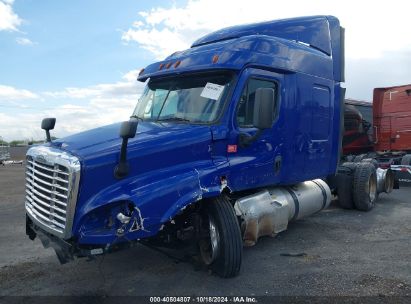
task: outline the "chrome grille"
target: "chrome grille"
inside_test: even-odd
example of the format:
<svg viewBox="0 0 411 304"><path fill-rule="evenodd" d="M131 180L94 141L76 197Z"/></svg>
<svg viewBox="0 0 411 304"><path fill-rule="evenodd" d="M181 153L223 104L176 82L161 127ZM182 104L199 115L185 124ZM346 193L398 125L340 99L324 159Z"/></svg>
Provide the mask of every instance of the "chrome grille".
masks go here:
<svg viewBox="0 0 411 304"><path fill-rule="evenodd" d="M49 232L65 238L70 237L77 195L80 167L78 159L64 152L48 147L34 147L28 151L26 161L26 199L25 204L27 212L34 222Z"/></svg>

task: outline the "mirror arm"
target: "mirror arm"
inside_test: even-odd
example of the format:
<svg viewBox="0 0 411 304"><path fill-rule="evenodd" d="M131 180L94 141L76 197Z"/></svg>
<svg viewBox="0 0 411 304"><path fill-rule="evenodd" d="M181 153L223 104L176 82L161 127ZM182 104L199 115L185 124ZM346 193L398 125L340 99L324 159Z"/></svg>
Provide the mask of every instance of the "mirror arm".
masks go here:
<svg viewBox="0 0 411 304"><path fill-rule="evenodd" d="M120 162L126 163L127 161L127 152L128 138L124 138L122 141L122 144L120 154Z"/></svg>
<svg viewBox="0 0 411 304"><path fill-rule="evenodd" d="M45 130L46 134L47 142L51 142L50 130L49 132L49 130Z"/></svg>
<svg viewBox="0 0 411 304"><path fill-rule="evenodd" d="M120 129L120 136L122 139L120 154L118 165L114 168L114 175L116 179L121 179L125 177L129 174L129 169L130 171L129 165L127 161L127 147L129 138L134 138L136 134L138 124L138 120L133 119L132 120L123 122Z"/></svg>
<svg viewBox="0 0 411 304"><path fill-rule="evenodd" d="M116 166L114 174L117 179L120 179L124 177L128 174L129 170L129 166L127 162L127 152L128 138L123 138L121 148L120 155L120 159L118 165Z"/></svg>
<svg viewBox="0 0 411 304"><path fill-rule="evenodd" d="M258 129L256 133L254 135L250 135L246 133L240 133L239 138L239 146L242 148L248 147L250 145L260 137L263 131L263 129Z"/></svg>

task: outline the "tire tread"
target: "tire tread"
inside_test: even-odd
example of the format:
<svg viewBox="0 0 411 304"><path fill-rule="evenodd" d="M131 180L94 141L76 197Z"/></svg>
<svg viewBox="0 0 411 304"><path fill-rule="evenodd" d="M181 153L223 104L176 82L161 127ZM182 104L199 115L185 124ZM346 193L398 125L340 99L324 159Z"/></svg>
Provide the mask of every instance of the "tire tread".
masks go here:
<svg viewBox="0 0 411 304"><path fill-rule="evenodd" d="M221 260L212 264L212 269L222 277L227 278L236 276L239 272L241 267L242 253L242 241L240 229L233 207L226 197L218 197L210 202L208 206L209 212L211 212L215 218L220 229L220 239L224 240L220 243L225 247L220 249L223 255L221 258L224 264L221 266Z"/></svg>
<svg viewBox="0 0 411 304"><path fill-rule="evenodd" d="M375 167L371 164L367 162L362 162L358 164L358 165L354 173L353 190L353 194L354 204L357 209L363 211L369 211L374 207L375 199L372 201L369 200L369 196L366 190L366 186L371 178L376 178L375 171Z"/></svg>

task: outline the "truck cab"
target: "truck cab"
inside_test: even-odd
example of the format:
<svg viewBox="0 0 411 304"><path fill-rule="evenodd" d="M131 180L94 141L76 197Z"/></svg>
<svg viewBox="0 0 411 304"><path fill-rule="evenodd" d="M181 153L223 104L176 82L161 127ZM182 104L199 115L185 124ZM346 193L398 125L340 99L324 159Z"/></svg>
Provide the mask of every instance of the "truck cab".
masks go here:
<svg viewBox="0 0 411 304"><path fill-rule="evenodd" d="M174 53L162 61L151 64L140 72L138 81L146 82L146 87L129 121L93 129L31 148L27 153L26 194L27 234L32 239L39 237L45 246L53 246L62 264L76 257L104 254L136 241L174 246L178 244L197 244L202 261L223 277L233 277L240 272L242 245L254 245L260 236L276 234L286 229L288 222L316 212L328 206L331 199L330 188L322 179L335 175L340 157L344 92L340 85L344 80L344 32L337 18L330 16L312 16L231 27L210 34L195 41L189 49ZM46 122L43 126L48 133L55 125Z"/></svg>
<svg viewBox="0 0 411 304"><path fill-rule="evenodd" d="M366 153L373 151L373 137L372 128L373 116L372 112L373 110L371 101L369 102L351 99L345 99L344 104L344 125L343 148L343 155L349 155L353 154L356 155Z"/></svg>

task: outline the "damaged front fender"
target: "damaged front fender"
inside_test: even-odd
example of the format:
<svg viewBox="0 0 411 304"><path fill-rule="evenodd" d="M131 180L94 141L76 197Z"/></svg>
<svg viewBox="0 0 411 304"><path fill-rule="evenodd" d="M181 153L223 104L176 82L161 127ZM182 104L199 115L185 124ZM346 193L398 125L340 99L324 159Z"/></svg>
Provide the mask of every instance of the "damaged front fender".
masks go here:
<svg viewBox="0 0 411 304"><path fill-rule="evenodd" d="M176 215L181 213L184 209L202 199L220 195L223 182L226 187L226 181L221 178L222 173L218 174L214 165L210 161L210 167L205 167L181 171L177 174L166 178L158 176L147 176L136 179L129 178L106 189L91 199L76 210L76 221L74 225L73 235L77 236L79 244L109 244L129 240L136 240L151 237L158 233L162 225L172 220ZM127 223L119 221L118 216L119 212L130 219Z"/></svg>

